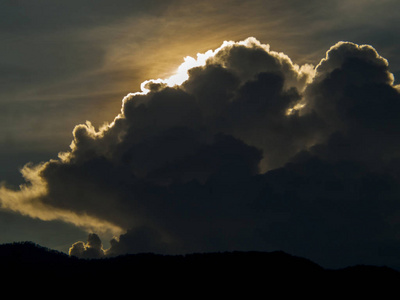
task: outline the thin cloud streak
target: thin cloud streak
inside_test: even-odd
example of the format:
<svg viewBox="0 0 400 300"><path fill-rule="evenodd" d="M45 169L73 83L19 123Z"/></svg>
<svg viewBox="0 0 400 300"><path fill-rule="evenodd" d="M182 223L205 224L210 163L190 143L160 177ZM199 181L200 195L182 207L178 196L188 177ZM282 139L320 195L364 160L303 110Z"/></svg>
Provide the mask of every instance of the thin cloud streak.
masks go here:
<svg viewBox="0 0 400 300"><path fill-rule="evenodd" d="M41 171L45 168L46 164L40 164L33 167L28 164L23 167L21 172L27 184L20 185L19 191L14 191L7 188L3 184L0 188L0 196L2 209L18 213L22 215L47 221L59 220L76 226L90 232L93 231L105 234L106 233L110 233L114 235L122 234L124 231L119 227L106 221L84 214L78 214L72 211L47 205L41 201L41 198L47 194L47 184L39 175Z"/></svg>

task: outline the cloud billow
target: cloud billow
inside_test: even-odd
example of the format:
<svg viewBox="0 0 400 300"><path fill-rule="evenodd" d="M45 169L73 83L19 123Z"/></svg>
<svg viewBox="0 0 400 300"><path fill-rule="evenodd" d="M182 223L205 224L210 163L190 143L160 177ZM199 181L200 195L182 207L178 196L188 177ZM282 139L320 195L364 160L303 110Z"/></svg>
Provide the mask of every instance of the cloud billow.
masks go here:
<svg viewBox="0 0 400 300"><path fill-rule="evenodd" d="M171 79L146 81L142 86L142 92L129 94L123 100L121 112L112 123L96 129L89 122L75 127L70 151L59 155L59 159L36 166L26 166L24 175L29 183L18 191L1 188L0 199L4 208L42 219L60 219L101 235L108 232L115 235L110 248L104 250L96 234L91 234L89 243L77 242L71 249L71 254L83 257L95 257L142 252L175 253L240 250L283 250L308 257L331 266L356 262L398 264L400 257L383 249L400 249L396 231L399 226L399 173L396 167L399 163L399 123L397 115L400 95L386 61L372 47L341 42L332 47L317 66L297 66L285 54L272 51L252 37L242 42L227 42L186 69L187 77L179 83Z"/></svg>

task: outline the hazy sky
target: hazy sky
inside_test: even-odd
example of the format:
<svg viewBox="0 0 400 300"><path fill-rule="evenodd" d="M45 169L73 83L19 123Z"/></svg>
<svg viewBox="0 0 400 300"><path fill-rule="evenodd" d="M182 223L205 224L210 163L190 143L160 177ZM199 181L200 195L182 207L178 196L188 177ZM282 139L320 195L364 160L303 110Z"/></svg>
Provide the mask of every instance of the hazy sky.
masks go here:
<svg viewBox="0 0 400 300"><path fill-rule="evenodd" d="M161 251L188 234L179 229L185 222L168 222L164 215L168 213L179 219L179 212L189 210L188 216L202 218L180 201L211 188L210 178L219 177L211 171L188 170L188 166L207 165L212 160L216 166L222 159L216 153L238 148L232 155L244 163L231 172L248 174L242 188L258 200L262 193L272 199L280 192L269 187L275 184L286 190L289 180L300 181L301 175L308 176L303 188L322 189L320 184L309 184L319 176L309 170L323 168L314 165L303 172L283 169L287 162L297 161L300 152L305 151L330 163L323 174L342 174L337 161L356 161L362 151L348 141L364 135L372 142L366 146L373 155L365 154L360 167L374 184L381 179L391 194L381 213L394 227L382 230L370 239L359 238L363 244L383 241L362 259L367 263L390 263L400 267L400 256L392 254L399 246L394 232L397 216L384 215L396 199L395 179L387 180L388 174L376 176L375 164L396 158L397 143L385 143L397 134L397 125L383 125L366 110L361 118L357 113L357 127L347 114L341 115L348 107L338 110L337 118L333 118L328 99L334 94L352 99L367 98L376 94L393 111L398 108L396 90L387 73L400 74L400 3L396 0L357 0L305 1L287 0L157 1L100 0L96 1L5 0L0 3L0 181L4 181L3 198L16 189L15 200L25 204L33 199L17 187L25 181L19 170L28 162L38 163L56 159L59 152L72 151L62 167L48 164L42 173L30 171L32 184L49 190L45 195L38 193L35 201L53 206L56 212L35 214L16 207L0 212L0 243L27 240L65 252L77 240L85 240L92 228L86 224L112 224L110 232L103 234L102 239L107 246L111 235L129 232L113 245L115 253L144 250ZM352 263L352 258L323 260L324 250L307 252L307 247L323 247L317 243L322 231L304 242L297 240L313 226L302 222L303 233L294 233L296 221L306 209L290 202L278 205L264 215L245 218L246 226L235 225L237 209L221 213L221 206L229 203L227 194L214 187L222 202L198 207L206 220L219 217L223 221L214 223L232 230L224 234L232 239L227 243L191 241L190 245L171 246L171 251L231 250L246 243L261 250L276 250L274 247L335 265ZM140 84L147 79L167 78L175 73L185 57L217 49L225 41L242 41L249 37L257 38L259 50L237 50L227 51L209 65L224 65L225 71L209 68L191 74L191 79L183 88L185 95L171 93L163 86L151 87L156 99L125 99L121 114L129 121L118 123L92 144L85 139L106 122L112 122L121 111L122 100L129 93L141 92ZM339 41L372 45L380 56L345 45L333 52L330 60L319 69L321 77L310 84L314 75L311 67L298 71L294 65L318 65L329 49ZM202 187L185 188L176 183L175 190L164 191L167 168L183 173L198 172L203 173L194 177ZM377 83L389 86L362 93L338 84L332 65L343 70L345 80L351 82L357 76L367 87ZM302 119L289 121L275 117L281 109L300 103L303 95L316 116L305 109ZM177 157L154 152L158 147L183 155L203 152L205 156L170 166L164 165ZM267 94L282 104L268 106L264 115L254 115L252 101ZM331 232L327 236L343 233L329 218L340 218L340 214L331 213L323 222ZM338 144L351 145L343 159L331 160ZM187 94L202 100L204 105L195 108L179 100ZM100 190L106 183L94 175L108 172L116 179L107 190ZM127 200L128 191L152 203L149 207ZM366 208L357 221L337 223L358 227L371 212ZM173 132L161 137L160 128L171 130L177 126L197 133ZM245 104L240 108L220 102L227 96ZM167 193L178 210L159 202ZM339 132L346 137L341 144L333 138L320 139ZM297 242L279 242L277 236L283 232ZM332 209L330 202L315 209L312 218L325 209ZM171 149L159 140L181 141ZM350 229L349 240L357 234L364 236L368 233ZM365 182L355 175L350 181L364 186ZM252 233L233 237L235 230L242 233L251 227ZM357 57L351 68L343 57ZM83 126L74 129L77 124L85 124L88 119L96 129ZM147 110L128 103L149 103ZM128 176L135 176L134 185L127 187ZM307 199L300 188L294 192L301 199ZM280 86L279 96L270 95L271 90ZM220 237L219 233L203 236L210 240ZM274 58L274 63L264 60L265 53ZM373 61L373 68L365 67L363 61ZM146 246L129 248L132 241ZM382 260L378 254L386 249L388 253ZM83 190L76 188L77 183L85 182ZM253 236L257 233L264 238L263 243ZM164 117L171 108L173 119ZM384 157L376 145L382 146L386 153ZM228 137L213 139L219 132ZM377 134L390 137L375 140ZM202 232L198 223L192 230ZM368 126L361 122L365 117L369 120ZM352 245L343 248L349 251L357 246ZM271 230L274 223L282 230ZM196 122L208 124L200 129ZM286 214L294 217L285 223ZM231 188L236 179L225 184ZM253 168L261 167L257 176ZM351 212L346 218L357 218ZM32 211L40 208L32 203ZM115 140L124 136L117 146ZM395 119L383 114L388 121ZM320 145L311 151L309 146ZM69 149L74 138L74 149ZM197 137L199 130L205 136ZM369 205L378 205L372 199ZM215 85L207 85L210 79ZM99 162L101 157L108 163ZM101 192L92 194L98 188Z"/></svg>

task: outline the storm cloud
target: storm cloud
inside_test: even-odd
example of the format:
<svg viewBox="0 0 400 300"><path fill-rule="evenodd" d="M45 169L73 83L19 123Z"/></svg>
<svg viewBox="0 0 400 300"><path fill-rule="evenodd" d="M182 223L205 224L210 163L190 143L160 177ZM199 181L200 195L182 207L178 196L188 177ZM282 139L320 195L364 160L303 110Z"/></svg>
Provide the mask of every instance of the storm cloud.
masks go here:
<svg viewBox="0 0 400 300"><path fill-rule="evenodd" d="M78 242L71 247L70 254L83 257L94 257L142 252L154 252L167 254L197 252L240 250L282 250L307 257L329 266L357 263L400 264L400 245L397 232L400 224L399 155L400 122L398 118L400 95L387 61L371 46L340 42L330 48L317 66L295 64L286 54L273 51L253 37L240 42L224 42L218 49L198 55L197 59L186 59L178 74L170 78L144 81L141 92L128 94L123 100L120 114L109 124L96 129L90 122L75 126L70 151L59 154L59 158L37 165L26 165L22 172L27 183L18 190L11 190L3 186L0 191L2 208L45 220L62 220L90 231L88 243ZM104 249L99 236L108 237L115 234L108 249Z"/></svg>

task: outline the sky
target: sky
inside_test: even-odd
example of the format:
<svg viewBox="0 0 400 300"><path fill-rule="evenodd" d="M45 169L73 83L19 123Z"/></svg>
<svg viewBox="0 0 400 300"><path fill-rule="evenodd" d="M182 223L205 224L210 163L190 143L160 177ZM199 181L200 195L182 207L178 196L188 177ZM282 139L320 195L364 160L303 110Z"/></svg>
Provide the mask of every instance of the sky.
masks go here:
<svg viewBox="0 0 400 300"><path fill-rule="evenodd" d="M400 3L396 0L336 0L328 1L262 0L182 1L177 0L51 1L5 0L0 3L0 207L0 243L29 240L50 248L85 257L99 257L129 253L150 252L170 254L236 250L283 251L311 259L325 267L341 267L360 263L391 266L400 269L400 148L399 137L400 79Z"/></svg>

